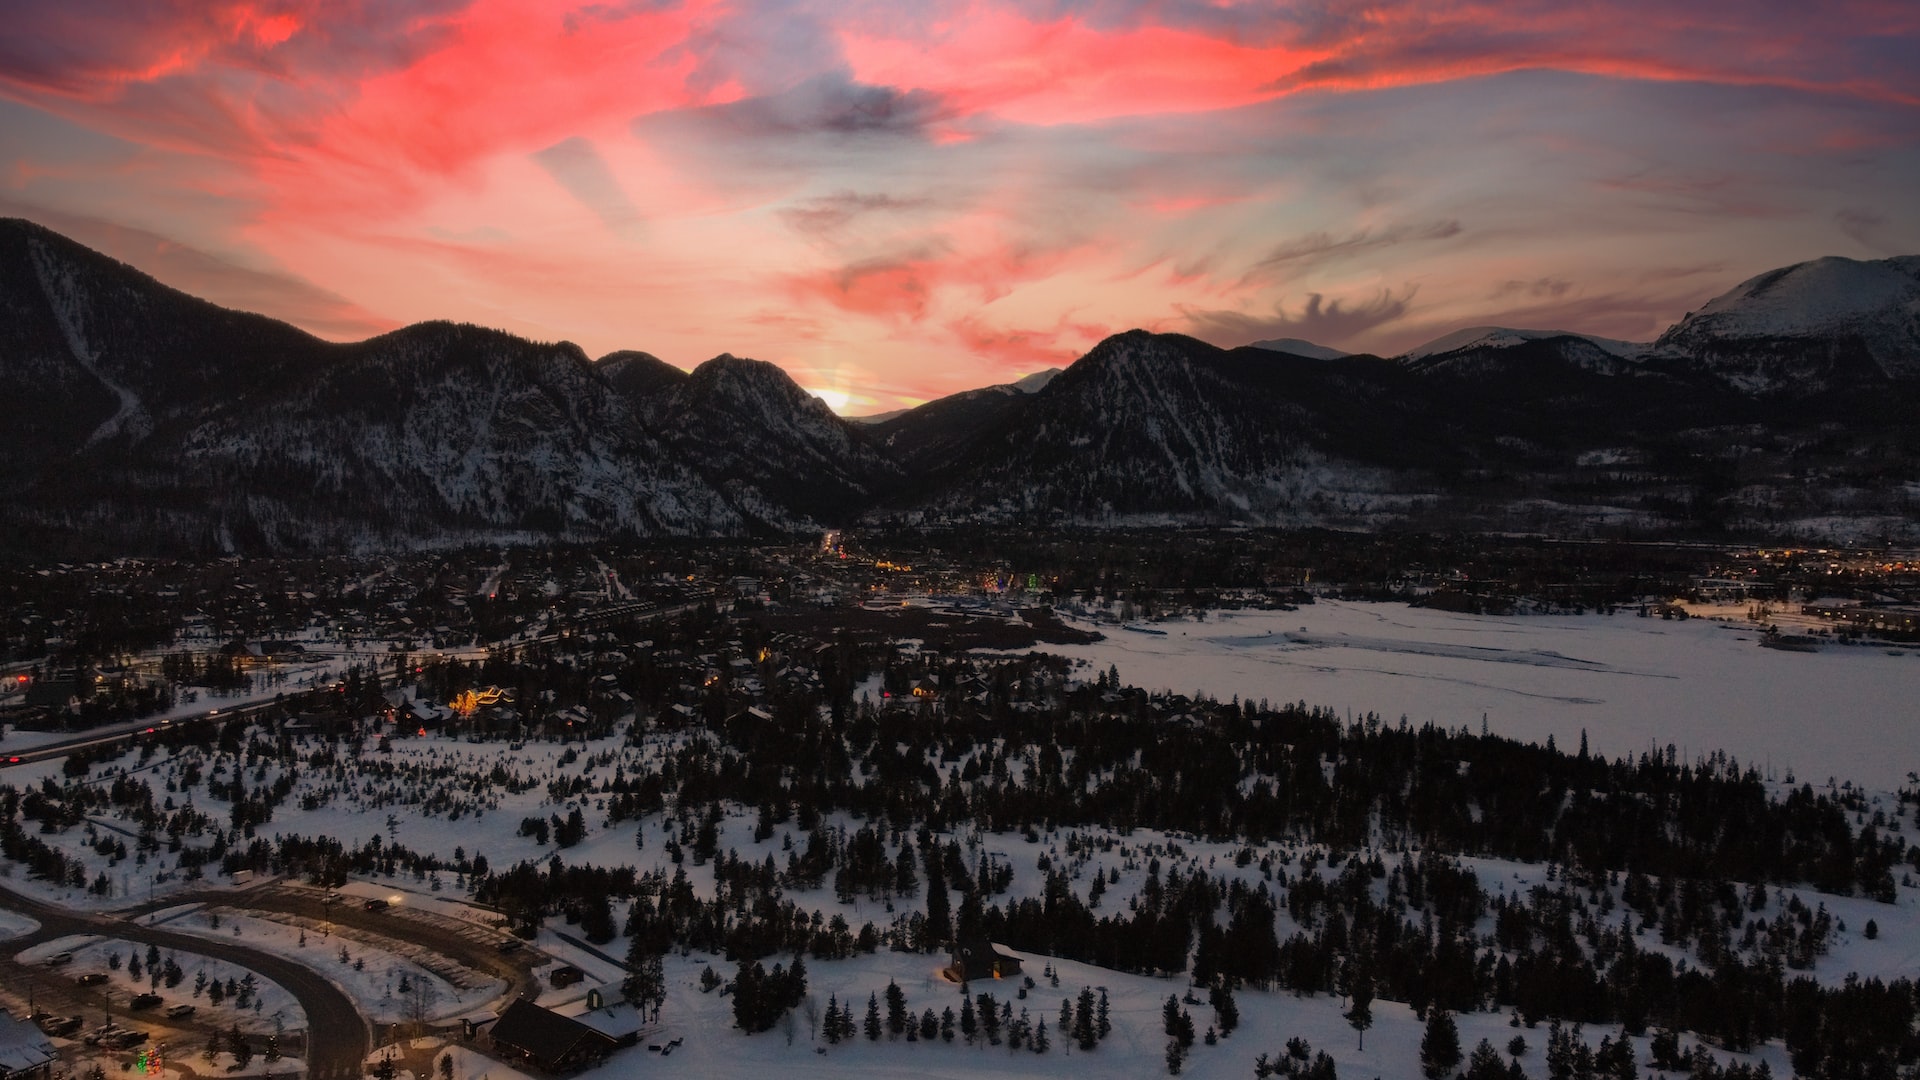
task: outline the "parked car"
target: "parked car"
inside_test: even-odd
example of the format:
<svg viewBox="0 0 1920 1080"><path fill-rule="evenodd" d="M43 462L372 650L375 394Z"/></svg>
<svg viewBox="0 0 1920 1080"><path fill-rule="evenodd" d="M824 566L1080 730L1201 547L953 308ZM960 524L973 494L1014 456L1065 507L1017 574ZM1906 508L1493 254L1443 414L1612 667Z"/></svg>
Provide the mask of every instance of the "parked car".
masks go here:
<svg viewBox="0 0 1920 1080"><path fill-rule="evenodd" d="M391 906L388 900L376 898L367 900L364 905L365 910L375 912L387 910Z"/></svg>
<svg viewBox="0 0 1920 1080"><path fill-rule="evenodd" d="M128 1049L145 1043L149 1037L149 1032L138 1030L123 1030L104 1042L112 1047L119 1049Z"/></svg>
<svg viewBox="0 0 1920 1080"><path fill-rule="evenodd" d="M127 1030L112 1024L107 1024L90 1032L83 1037L83 1042L89 1046L96 1046L106 1043L124 1033Z"/></svg>
<svg viewBox="0 0 1920 1080"><path fill-rule="evenodd" d="M497 950L501 953L511 953L517 951L524 945L519 939L513 938L508 938L499 942L496 946Z"/></svg>
<svg viewBox="0 0 1920 1080"><path fill-rule="evenodd" d="M171 1019L181 1019L194 1015L198 1008L192 1004L184 1003L172 1006L167 1009L165 1015Z"/></svg>
<svg viewBox="0 0 1920 1080"><path fill-rule="evenodd" d="M79 976L76 981L80 986L89 987L103 984L108 981L108 974L101 972L89 972Z"/></svg>
<svg viewBox="0 0 1920 1080"><path fill-rule="evenodd" d="M71 952L60 952L46 959L45 964L49 967L58 967L73 963L74 957Z"/></svg>
<svg viewBox="0 0 1920 1080"><path fill-rule="evenodd" d="M48 1036L69 1036L78 1031L83 1024L83 1019L78 1016L49 1016L40 1021L41 1030Z"/></svg>
<svg viewBox="0 0 1920 1080"><path fill-rule="evenodd" d="M163 1002L163 998L156 993L149 992L137 995L131 999L131 1009L136 1010L143 1010L157 1007Z"/></svg>

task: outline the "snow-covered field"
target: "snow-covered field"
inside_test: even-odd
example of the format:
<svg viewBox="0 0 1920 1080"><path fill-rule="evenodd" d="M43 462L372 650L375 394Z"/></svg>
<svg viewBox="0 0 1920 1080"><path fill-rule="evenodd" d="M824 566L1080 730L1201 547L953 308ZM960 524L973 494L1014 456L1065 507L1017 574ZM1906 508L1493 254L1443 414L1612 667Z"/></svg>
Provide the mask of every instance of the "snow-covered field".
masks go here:
<svg viewBox="0 0 1920 1080"><path fill-rule="evenodd" d="M1106 640L1088 645L1050 645L1046 651L1118 668L1122 681L1144 688L1330 706L1343 711L1479 730L1483 715L1491 732L1574 749L1584 729L1594 752L1619 757L1673 744L1686 760L1722 748L1740 761L1822 786L1830 777L1882 791L1895 790L1920 763L1920 651L1831 645L1809 654L1760 648L1757 629L1698 619L1671 621L1628 614L1518 617L1475 616L1390 604L1323 601L1291 611L1214 612L1204 620L1153 623L1165 636L1105 627Z"/></svg>
<svg viewBox="0 0 1920 1080"><path fill-rule="evenodd" d="M394 937L379 937L287 915L196 909L162 916L169 929L231 941L283 957L313 970L350 996L369 1019L386 1024L415 1019L430 1021L467 1014L497 998L505 988L501 981L463 970L460 986L425 965L445 970L451 963Z"/></svg>
<svg viewBox="0 0 1920 1080"><path fill-rule="evenodd" d="M1822 787L1829 776L1887 793L1920 767L1920 658L1875 647L1827 647L1814 655L1760 649L1757 630L1704 620L1669 621L1631 616L1476 617L1384 604L1326 601L1289 612L1215 612L1202 621L1153 623L1162 634L1112 629L1101 643L1045 649L1089 662L1084 677L1114 664L1123 682L1151 689L1312 704L1473 728L1574 748L1584 731L1592 751L1613 756L1673 745L1688 758L1720 749L1768 771L1781 791L1788 773ZM897 982L914 1013L960 1007L959 989L937 975L945 957L882 951L809 964L809 999L785 1026L751 1037L733 1029L730 997L698 988L706 966L730 979L735 965L704 954L668 957L669 995L658 1024L601 1075L667 1072L696 1079L783 1074L824 1077L1147 1076L1164 1074L1161 1009L1169 994L1186 995L1187 979L1137 976L1029 954L1026 970L1038 983L1022 1000L1016 981L972 986L1048 1022L1051 1051L864 1038L830 1047L814 1033L830 995L863 1013L868 997ZM623 730L595 743L471 743L448 737L400 738L335 769L304 767L294 791L255 835L335 836L351 847L371 838L444 858L485 854L496 870L524 860L685 871L697 897L716 895L713 862L669 860L670 814L607 825L608 801L591 784L660 767L678 734L657 732L630 746ZM503 986L487 978L457 986L392 937L345 941L288 920L230 909L180 908L160 915L170 927L242 943L309 965L348 992L375 1021L452 1017L494 1007ZM1339 998L1246 991L1238 994L1241 1028L1216 1046L1194 1045L1183 1075L1244 1078L1295 1035L1332 1055L1345 1077L1416 1077L1422 1027L1406 1005L1379 1000L1362 1051ZM978 832L966 824L950 835L971 865L983 857L1016 870L1009 890L989 903L1044 894L1043 858L1084 895L1094 872L1112 874L1107 911L1143 890L1149 860L1261 887L1262 870L1234 859L1240 845L1140 829L1069 849L1067 833ZM1798 891L1806 906L1824 905L1839 925L1813 973L1819 979L1907 976L1920 967L1920 890L1903 883L1893 904ZM133 863L97 848L117 836L135 845L126 821L100 813L59 835L62 848L110 886L107 898L13 874L8 886L78 906L115 906L213 882L188 882L165 850ZM202 784L241 777L256 791L284 776L285 762L194 750L95 764L95 780L123 767L163 799L203 807L218 825L230 805ZM401 874L353 881L341 891L489 924L495 916L466 904L463 874ZM541 996L563 1012L595 985L616 986L622 971L563 938L584 932L550 917L533 946L586 971L588 982ZM1088 986L1107 989L1115 1031L1096 1051L1083 1054L1056 1028L1061 1002ZM717 846L749 865L783 861L804 835L791 824L756 842L753 812L730 805ZM785 894L804 909L886 929L919 903L850 899L822 886ZM1527 1075L1544 1076L1546 1028L1514 1030L1503 1012L1459 1016L1462 1048L1525 1037ZM1547 866L1467 858L1486 890L1517 896L1550 882ZM132 955L127 943L71 938L21 954L29 962L72 948L78 970L105 969L108 952ZM579 809L586 838L565 850L522 834L523 820L561 818ZM462 1049L455 1056L455 1080L517 1080L520 1074ZM187 978L167 998L190 1002L198 968L221 980L246 973L181 954ZM64 778L58 761L24 766L9 777L23 787ZM1778 1042L1725 1060L1765 1061L1777 1076L1792 1072ZM262 979L263 1003L251 1026L297 1004ZM401 978L433 989L428 1009L399 989ZM568 797L552 795L549 783L581 777L591 785ZM1203 993L1188 1009L1203 1030L1213 1018ZM833 811L826 823L852 832L870 823ZM1306 844L1268 849L1304 868ZM1282 941L1299 928L1283 907L1275 925ZM1766 916L1780 912L1792 890L1775 889ZM684 1040L664 1062L646 1046ZM1868 806L1901 814L1883 795ZM626 902L614 903L614 925L625 922ZM27 930L0 919L0 936ZM134 986L122 969L111 985ZM625 940L600 947L618 957Z"/></svg>
<svg viewBox="0 0 1920 1080"><path fill-rule="evenodd" d="M145 973L137 979L131 973L130 961L137 956L144 966L148 947L126 941L90 935L73 935L45 942L23 951L14 958L25 964L41 963L61 952L70 952L74 959L64 968L76 975L88 972L108 972L109 981L100 988L109 993L118 1014L132 997L150 990L163 1000L149 1012L133 1014L141 1020L157 1020L172 1006L188 1003L197 1007L196 1020L238 1024L243 1031L258 1033L305 1028L305 1015L293 995L275 983L240 966L210 957L161 949L162 964L171 957L184 977L170 988L163 979L156 987ZM238 984L249 978L254 981L243 1008L236 997L225 996L219 1005L213 1004L205 989L215 981ZM117 955L118 967L111 961Z"/></svg>

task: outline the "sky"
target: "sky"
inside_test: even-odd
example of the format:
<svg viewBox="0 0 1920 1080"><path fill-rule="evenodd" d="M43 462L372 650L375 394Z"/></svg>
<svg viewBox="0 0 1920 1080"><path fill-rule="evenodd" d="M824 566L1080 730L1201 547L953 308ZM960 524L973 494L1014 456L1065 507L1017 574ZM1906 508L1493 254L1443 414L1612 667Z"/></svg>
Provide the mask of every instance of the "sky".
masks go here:
<svg viewBox="0 0 1920 1080"><path fill-rule="evenodd" d="M1227 347L1283 336L1387 356L1466 325L1493 324L1646 340L1710 298L1760 271L1828 254L1871 259L1920 249L1920 5L1908 0L1300 3L1223 0L1015 0L1011 2L378 0L9 0L0 49L0 215L36 220L192 293L348 341L432 317L472 322L603 353L638 348L686 369L722 352L774 361L845 414L875 412L1069 363L1106 335L1135 327L1190 334Z"/></svg>

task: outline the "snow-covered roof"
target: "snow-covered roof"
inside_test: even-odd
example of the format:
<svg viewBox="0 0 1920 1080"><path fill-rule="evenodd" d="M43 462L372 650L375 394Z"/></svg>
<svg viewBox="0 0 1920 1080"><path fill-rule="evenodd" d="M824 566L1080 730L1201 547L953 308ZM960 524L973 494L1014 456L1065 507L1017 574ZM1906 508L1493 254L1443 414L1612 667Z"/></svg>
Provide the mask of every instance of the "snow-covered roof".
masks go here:
<svg viewBox="0 0 1920 1080"><path fill-rule="evenodd" d="M8 1074L30 1070L53 1060L58 1053L51 1041L34 1025L16 1018L0 1010L0 1073Z"/></svg>
<svg viewBox="0 0 1920 1080"><path fill-rule="evenodd" d="M571 1018L610 1038L618 1040L637 1035L643 1025L643 1020L638 1009L630 1003L621 1001L595 1009L591 1009Z"/></svg>

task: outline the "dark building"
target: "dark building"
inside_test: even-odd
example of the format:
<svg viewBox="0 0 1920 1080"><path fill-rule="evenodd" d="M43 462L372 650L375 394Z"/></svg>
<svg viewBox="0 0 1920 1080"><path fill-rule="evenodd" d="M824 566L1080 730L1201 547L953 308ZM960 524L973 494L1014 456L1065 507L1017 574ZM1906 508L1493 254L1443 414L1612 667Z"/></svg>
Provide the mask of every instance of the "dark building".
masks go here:
<svg viewBox="0 0 1920 1080"><path fill-rule="evenodd" d="M1021 958L998 947L981 937L956 944L952 954L952 963L948 970L949 975L957 981L966 982L978 979L1011 978L1021 973Z"/></svg>
<svg viewBox="0 0 1920 1080"><path fill-rule="evenodd" d="M620 1038L609 1035L575 1019L563 1016L523 999L516 999L492 1026L489 1036L493 1049L509 1063L525 1063L542 1072L567 1072L586 1068L599 1063L623 1044Z"/></svg>

